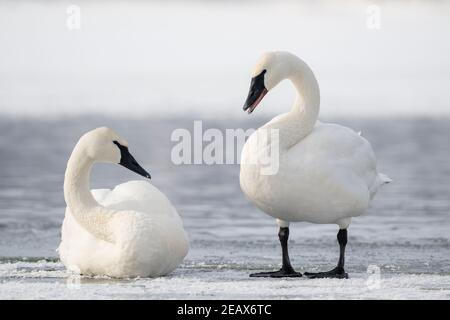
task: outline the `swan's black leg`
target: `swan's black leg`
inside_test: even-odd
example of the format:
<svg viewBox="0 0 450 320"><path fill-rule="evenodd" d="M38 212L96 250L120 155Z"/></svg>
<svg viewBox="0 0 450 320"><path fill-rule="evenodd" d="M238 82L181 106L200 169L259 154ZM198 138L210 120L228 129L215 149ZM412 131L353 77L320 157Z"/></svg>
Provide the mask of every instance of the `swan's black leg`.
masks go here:
<svg viewBox="0 0 450 320"><path fill-rule="evenodd" d="M309 278L348 278L348 274L344 271L345 255L345 249L347 242L347 229L340 229L337 235L337 239L340 247L340 254L337 266L330 271L326 272L312 273L307 272L303 273Z"/></svg>
<svg viewBox="0 0 450 320"><path fill-rule="evenodd" d="M300 277L303 275L295 271L291 265L288 252L288 248L289 228L287 227L280 227L278 235L282 249L282 267L279 271L269 272L265 272L250 274L250 277L271 277L275 278L288 277Z"/></svg>

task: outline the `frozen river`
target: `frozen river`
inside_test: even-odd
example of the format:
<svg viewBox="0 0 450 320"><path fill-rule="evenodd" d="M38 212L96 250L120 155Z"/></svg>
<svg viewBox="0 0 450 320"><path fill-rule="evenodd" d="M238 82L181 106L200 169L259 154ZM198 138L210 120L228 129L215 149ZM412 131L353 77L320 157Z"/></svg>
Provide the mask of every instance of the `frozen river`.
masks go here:
<svg viewBox="0 0 450 320"><path fill-rule="evenodd" d="M240 191L237 165L172 165L169 152L175 143L170 141L170 135L175 128L185 128L192 131L194 119L113 119L93 117L77 117L60 120L0 120L0 298L13 299L27 298L88 299L116 298L127 299L177 298L208 299L226 298L237 299L266 298L274 299L401 298L450 298L450 133L450 120L417 118L405 119L336 119L362 133L372 143L379 160L380 169L395 181L380 192L366 215L355 219L350 227L346 262L350 280L270 279L249 279L249 272L279 267L280 257L276 224L248 202ZM111 126L129 141L134 155L152 175L152 183L165 192L178 209L191 240L191 249L183 265L168 277L157 279L141 279L117 280L101 278L81 278L68 274L58 260L56 253L64 210L62 187L65 165L71 150L81 134L99 125ZM290 248L292 264L300 271L332 269L337 260L336 226L322 226L307 224L293 224L291 229ZM94 169L92 188L109 187L138 177L117 166L100 165ZM261 124L265 119L252 118L241 122L234 120L204 121L203 128L250 128Z"/></svg>

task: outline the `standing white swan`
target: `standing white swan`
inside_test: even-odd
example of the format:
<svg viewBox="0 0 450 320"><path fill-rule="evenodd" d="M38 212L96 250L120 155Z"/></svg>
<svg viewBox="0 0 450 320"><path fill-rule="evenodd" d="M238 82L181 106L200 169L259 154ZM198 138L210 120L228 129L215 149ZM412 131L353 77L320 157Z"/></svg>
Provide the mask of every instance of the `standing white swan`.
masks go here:
<svg viewBox="0 0 450 320"><path fill-rule="evenodd" d="M294 270L290 263L288 251L289 222L307 222L323 224L337 224L340 228L337 237L340 248L340 255L337 267L330 271L317 273L305 273L307 277L318 278L328 277L343 278L349 277L344 269L344 257L347 240L347 230L352 218L363 214L380 186L391 181L387 176L377 172L375 155L368 141L349 128L335 124L317 122L320 103L319 86L313 73L306 63L294 55L287 52L271 52L263 55L254 70L249 93L243 110L252 113L266 94L284 79L290 79L297 91L297 98L290 112L278 116L257 130L248 140L244 146L242 153L240 177L240 185L246 196L260 209L276 219L280 228L278 234L282 249L282 267L279 271L257 273L250 276L271 277L298 277L302 275ZM262 174L263 170L261 163L266 163L267 151L276 144L274 150L279 150L278 171L274 174ZM274 128L279 135L278 142L267 139L262 142L257 136L263 131L267 137Z"/></svg>
<svg viewBox="0 0 450 320"><path fill-rule="evenodd" d="M64 194L67 207L62 229L62 240L58 249L61 261L68 269L82 274L95 275L105 275L113 277L155 277L165 275L171 272L182 262L188 251L188 239L181 220L175 209L165 195L149 183L144 181L132 181L116 186L112 191L105 189L91 191L89 185L91 168L96 162L119 164L145 177L150 178L149 174L139 165L129 152L127 142L122 139L111 129L103 127L89 132L82 136L73 151L67 165L64 184Z"/></svg>

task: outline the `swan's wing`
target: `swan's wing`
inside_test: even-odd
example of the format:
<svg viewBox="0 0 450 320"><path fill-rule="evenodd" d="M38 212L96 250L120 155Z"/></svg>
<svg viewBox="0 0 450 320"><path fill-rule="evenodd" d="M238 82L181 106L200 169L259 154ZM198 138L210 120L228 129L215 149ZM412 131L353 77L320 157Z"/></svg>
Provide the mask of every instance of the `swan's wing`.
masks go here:
<svg viewBox="0 0 450 320"><path fill-rule="evenodd" d="M94 198L97 202L101 203L104 201L111 191L110 189L92 189L91 192Z"/></svg>
<svg viewBox="0 0 450 320"><path fill-rule="evenodd" d="M303 167L309 167L311 170L317 168L316 173L319 175L323 174L323 180L333 176L339 186L348 186L344 189L349 190L361 191L359 186L362 182L367 188L366 193L370 189L378 175L376 158L370 143L363 137L351 129L337 124L325 123L321 123L316 125L313 131L299 143L290 150L290 156L291 166L298 166L300 171Z"/></svg>
<svg viewBox="0 0 450 320"><path fill-rule="evenodd" d="M102 205L108 208L121 211L134 211L156 215L160 214L172 217L178 215L175 209L165 195L150 183L140 180L142 181L130 181L116 186L113 190L107 189L95 189L91 190L94 199Z"/></svg>
<svg viewBox="0 0 450 320"><path fill-rule="evenodd" d="M177 215L168 199L164 194L151 184L148 182L140 180L142 181L131 181L118 185L109 193L99 203L106 207L117 210L135 211L145 213L149 213L153 215L161 215L172 216Z"/></svg>

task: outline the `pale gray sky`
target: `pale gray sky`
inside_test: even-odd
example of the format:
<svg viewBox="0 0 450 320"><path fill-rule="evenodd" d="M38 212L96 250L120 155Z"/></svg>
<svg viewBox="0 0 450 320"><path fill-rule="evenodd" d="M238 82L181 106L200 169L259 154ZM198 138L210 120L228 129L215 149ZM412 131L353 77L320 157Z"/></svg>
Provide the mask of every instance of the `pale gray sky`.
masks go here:
<svg viewBox="0 0 450 320"><path fill-rule="evenodd" d="M375 115L450 115L450 46L447 33L450 28L450 6L449 2L411 1L379 2L381 17L379 31L367 28L367 8L373 1L320 1L316 3L267 1L230 2L226 1L122 1L12 1L0 1L0 113L19 115L54 115L93 112L111 115L124 113L133 115L198 113L204 115L240 116L249 85L251 68L261 53L268 50L288 50L298 55L310 64L319 80L322 96L322 116L342 115L370 116ZM288 110L294 95L288 84L283 83L280 88L269 94L258 111L260 115L272 115ZM81 29L70 31L66 25L68 17L66 10L73 3L81 8Z"/></svg>

